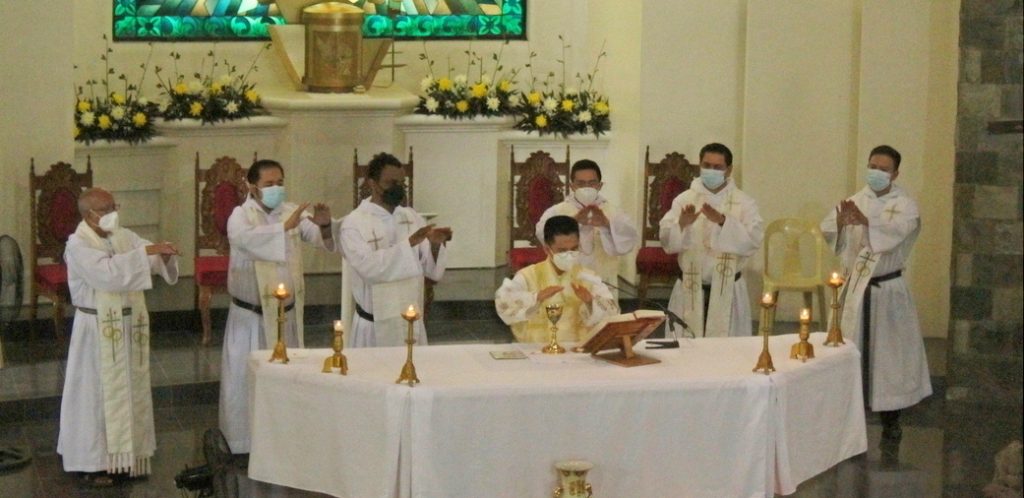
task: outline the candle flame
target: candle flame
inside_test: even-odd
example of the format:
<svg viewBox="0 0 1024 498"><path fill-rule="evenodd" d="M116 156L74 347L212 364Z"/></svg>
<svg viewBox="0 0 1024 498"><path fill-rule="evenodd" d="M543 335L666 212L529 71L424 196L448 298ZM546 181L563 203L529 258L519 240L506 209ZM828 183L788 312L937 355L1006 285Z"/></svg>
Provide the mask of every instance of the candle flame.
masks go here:
<svg viewBox="0 0 1024 498"><path fill-rule="evenodd" d="M415 314L415 309L413 305L409 305L408 309L407 310L407 314L411 314L409 315Z"/></svg>
<svg viewBox="0 0 1024 498"><path fill-rule="evenodd" d="M809 321L810 319L810 310L805 308L801 311L800 315L800 319L803 321Z"/></svg>
<svg viewBox="0 0 1024 498"><path fill-rule="evenodd" d="M335 320L334 323L334 330L337 331L342 331L342 321L340 320Z"/></svg>
<svg viewBox="0 0 1024 498"><path fill-rule="evenodd" d="M277 288L279 292L284 292L285 290L285 288L284 283L279 283L278 288Z"/></svg>
<svg viewBox="0 0 1024 498"><path fill-rule="evenodd" d="M771 293L765 293L762 299L762 303L766 305L771 305L773 302L773 298Z"/></svg>
<svg viewBox="0 0 1024 498"><path fill-rule="evenodd" d="M839 279L839 275L838 272L832 272L831 277L833 280L837 280Z"/></svg>

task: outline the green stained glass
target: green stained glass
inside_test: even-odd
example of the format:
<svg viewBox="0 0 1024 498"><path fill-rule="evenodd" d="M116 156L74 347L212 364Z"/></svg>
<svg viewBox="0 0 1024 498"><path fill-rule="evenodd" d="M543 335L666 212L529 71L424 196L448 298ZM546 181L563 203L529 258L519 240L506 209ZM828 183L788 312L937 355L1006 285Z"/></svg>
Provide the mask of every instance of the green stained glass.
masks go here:
<svg viewBox="0 0 1024 498"><path fill-rule="evenodd" d="M269 40L268 25L284 24L283 18L269 15L269 7L261 4L238 16L240 0L112 0L114 40L120 41L165 40ZM435 15L367 15L364 20L363 33L366 38L428 39L451 39L464 38L487 39L525 39L525 0L504 0L501 4L501 15L467 14ZM479 0L476 5L498 5L496 0ZM188 15L201 10L204 6L212 15Z"/></svg>

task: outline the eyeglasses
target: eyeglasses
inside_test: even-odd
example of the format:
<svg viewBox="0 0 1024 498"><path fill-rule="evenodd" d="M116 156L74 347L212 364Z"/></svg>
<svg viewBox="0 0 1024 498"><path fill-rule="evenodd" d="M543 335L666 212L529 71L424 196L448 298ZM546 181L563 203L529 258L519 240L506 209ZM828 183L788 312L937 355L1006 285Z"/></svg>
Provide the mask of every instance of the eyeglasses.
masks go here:
<svg viewBox="0 0 1024 498"><path fill-rule="evenodd" d="M604 184L599 180L593 180L585 181L579 180L575 180L571 182L575 187L579 188L583 188L588 187L594 188L602 186Z"/></svg>
<svg viewBox="0 0 1024 498"><path fill-rule="evenodd" d="M116 203L110 207L98 209L93 209L92 211L101 216L109 213L114 212L119 210L120 204Z"/></svg>

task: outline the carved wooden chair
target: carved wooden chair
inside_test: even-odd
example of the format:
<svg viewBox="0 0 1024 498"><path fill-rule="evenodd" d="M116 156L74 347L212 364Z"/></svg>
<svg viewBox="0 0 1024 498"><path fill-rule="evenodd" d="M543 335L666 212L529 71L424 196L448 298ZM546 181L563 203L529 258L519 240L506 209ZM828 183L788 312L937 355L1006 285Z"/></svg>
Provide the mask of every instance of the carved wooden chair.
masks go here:
<svg viewBox="0 0 1024 498"><path fill-rule="evenodd" d="M638 278L637 294L640 300L645 300L650 283L670 283L681 274L676 255L669 255L661 248L659 240L660 220L671 207L673 200L680 194L688 189L693 179L699 175L699 166L690 163L683 154L675 152L668 153L662 160L656 163L650 163L650 149L648 145L645 154L645 174L642 227L643 236L641 246L636 258L636 267Z"/></svg>
<svg viewBox="0 0 1024 498"><path fill-rule="evenodd" d="M529 265L545 260L546 255L543 249L543 242L536 239L536 225L545 211L552 206L563 201L569 193L570 151L568 145L566 149L565 162L556 162L548 153L541 151L534 152L523 162L516 162L514 146L511 151L510 205L510 242L507 256L510 275Z"/></svg>
<svg viewBox="0 0 1024 498"><path fill-rule="evenodd" d="M209 345L211 336L210 302L214 293L226 293L229 264L230 246L227 234L227 221L234 209L245 201L247 193L246 169L242 168L233 157L220 157L207 169L201 169L198 151L195 160L195 187L194 254L196 294L196 305L200 312L202 328L202 345Z"/></svg>
<svg viewBox="0 0 1024 498"><path fill-rule="evenodd" d="M358 148L354 152L353 175L353 209L357 208L363 199L370 197L371 194L369 185L365 182L369 164L360 164L358 157ZM409 152L408 161L402 165L405 172L406 184L406 199L402 206L409 207L413 207L414 181L414 162L413 149L410 145Z"/></svg>
<svg viewBox="0 0 1024 498"><path fill-rule="evenodd" d="M42 175L36 175L33 158L30 164L30 180L31 202L30 212L32 239L29 258L30 272L30 321L34 324L37 314L39 295L47 297L53 304L52 318L56 335L63 340L64 333L64 306L69 297L67 268L64 262L65 243L81 221L78 205L78 198L84 190L93 187L93 177L91 157L87 157L86 173L79 173L68 163L59 162L50 166L48 171Z"/></svg>

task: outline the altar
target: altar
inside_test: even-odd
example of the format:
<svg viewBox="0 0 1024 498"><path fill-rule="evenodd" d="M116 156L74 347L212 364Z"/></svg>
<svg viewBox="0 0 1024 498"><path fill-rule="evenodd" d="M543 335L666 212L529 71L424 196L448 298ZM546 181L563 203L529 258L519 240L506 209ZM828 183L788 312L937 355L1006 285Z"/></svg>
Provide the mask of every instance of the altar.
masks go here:
<svg viewBox="0 0 1024 498"><path fill-rule="evenodd" d="M762 347L759 337L684 340L679 350L642 350L662 363L636 368L622 368L582 355L532 355L535 345L507 344L432 346L415 349L415 360L422 383L413 388L394 383L405 357L405 348L347 349L349 375L325 374L319 371L330 350L291 350L291 364L268 363L266 350L255 353L249 362L253 436L248 476L256 480L344 497L410 497L549 496L556 479L552 464L564 459L587 459L595 465L588 478L599 497L670 496L768 496L793 493L799 483L867 449L859 353L851 343L839 348L818 347L818 358L804 363L788 357L797 335L772 336L770 346L778 371L770 376L750 372ZM521 349L529 354L525 360L494 360L489 352ZM826 334L815 333L810 342L820 345Z"/></svg>

